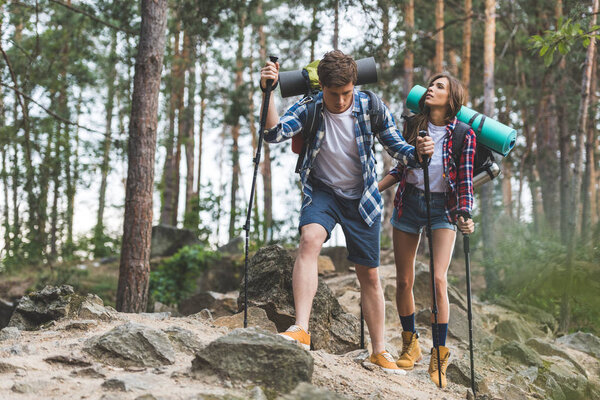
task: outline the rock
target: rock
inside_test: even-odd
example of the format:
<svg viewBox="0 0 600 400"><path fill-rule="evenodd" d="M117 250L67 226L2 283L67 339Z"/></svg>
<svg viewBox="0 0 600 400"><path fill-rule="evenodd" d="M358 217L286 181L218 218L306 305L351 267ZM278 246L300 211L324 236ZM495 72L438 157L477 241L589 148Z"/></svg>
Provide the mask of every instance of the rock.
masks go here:
<svg viewBox="0 0 600 400"><path fill-rule="evenodd" d="M557 339L556 342L579 351L586 353L600 360L600 339L591 333L577 332L572 334L563 336Z"/></svg>
<svg viewBox="0 0 600 400"><path fill-rule="evenodd" d="M454 304L467 313L468 307L466 295L467 294L463 294L458 288L453 285L448 284L448 298L450 304Z"/></svg>
<svg viewBox="0 0 600 400"><path fill-rule="evenodd" d="M514 385L511 384L507 384L502 387L502 392L503 398L507 399L516 400L529 400L530 398L527 393L518 387Z"/></svg>
<svg viewBox="0 0 600 400"><path fill-rule="evenodd" d="M40 393L38 392L44 391L50 386L50 382L45 380L33 380L31 381L21 382L17 382L12 386L11 390L16 393L27 394Z"/></svg>
<svg viewBox="0 0 600 400"><path fill-rule="evenodd" d="M80 370L76 370L72 371L70 375L74 377L80 377L97 379L101 379L106 377L106 375L100 370L94 367L88 367L90 368L85 368Z"/></svg>
<svg viewBox="0 0 600 400"><path fill-rule="evenodd" d="M212 342L198 353L192 363L192 371L212 371L233 380L242 381L248 380L268 387L279 392L288 392L295 388L299 382L310 382L313 374L314 362L310 353L293 343L279 336L253 328L247 329L237 329L226 335Z"/></svg>
<svg viewBox="0 0 600 400"><path fill-rule="evenodd" d="M539 367L543 365L542 359L540 357L536 352L527 346L522 343L513 340L500 347L501 354L506 357L517 361L524 365L533 366L537 366Z"/></svg>
<svg viewBox="0 0 600 400"><path fill-rule="evenodd" d="M208 309L204 309L199 312L188 317L203 321L213 321L213 317L211 312Z"/></svg>
<svg viewBox="0 0 600 400"><path fill-rule="evenodd" d="M261 248L249 262L248 285L248 305L263 308L270 320L276 324L278 331L283 331L293 324L295 319L294 303L292 288L292 271L294 262L284 249L278 245ZM345 312L327 285L319 278L317 293L313 301L312 313L310 321L312 345L315 350L322 349L335 354L341 354L359 347L360 337L360 324L358 318ZM244 298L241 294L238 298L238 310L242 311Z"/></svg>
<svg viewBox="0 0 600 400"><path fill-rule="evenodd" d="M76 320L67 324L64 329L67 330L81 330L86 331L98 325L98 322L95 320Z"/></svg>
<svg viewBox="0 0 600 400"><path fill-rule="evenodd" d="M535 384L542 386L548 384L549 377L552 377L562 391L566 399L571 400L585 400L590 399L589 394L592 389L592 387L587 378L570 368L556 364L551 364L547 367L541 369ZM554 393L559 392L551 384L551 391ZM560 397L560 393L558 393L558 397Z"/></svg>
<svg viewBox="0 0 600 400"><path fill-rule="evenodd" d="M217 250L218 253L225 254L236 254L240 255L243 254L245 243L243 236L239 236L234 238L224 245L219 247Z"/></svg>
<svg viewBox="0 0 600 400"><path fill-rule="evenodd" d="M365 349L357 349L359 350L354 350L343 355L346 357L351 358L353 362L360 364L364 363L363 362L369 358L369 350Z"/></svg>
<svg viewBox="0 0 600 400"><path fill-rule="evenodd" d="M318 273L319 275L323 275L328 273L335 272L335 267L330 257L322 255L321 254L318 258Z"/></svg>
<svg viewBox="0 0 600 400"><path fill-rule="evenodd" d="M157 313L170 313L171 316L177 317L181 316L177 309L164 304L157 301L155 301L153 307L153 311Z"/></svg>
<svg viewBox="0 0 600 400"><path fill-rule="evenodd" d="M415 322L416 324L424 326L428 329L430 329L431 323L431 314L432 316L430 309L423 309L415 313Z"/></svg>
<svg viewBox="0 0 600 400"><path fill-rule="evenodd" d="M470 360L468 356L462 359L458 359L455 357L451 357L447 369L447 377L448 381L470 388L471 388L471 379ZM490 391L482 375L477 371L477 363L475 363L475 388L478 393Z"/></svg>
<svg viewBox="0 0 600 400"><path fill-rule="evenodd" d="M203 344L199 340L197 336L192 332L188 330L175 326L173 326L163 330L163 332L167 334L169 338L176 348L180 349L179 350L189 354L194 354L202 348Z"/></svg>
<svg viewBox="0 0 600 400"><path fill-rule="evenodd" d="M0 361L0 374L11 373L17 372L20 368L11 364L3 362Z"/></svg>
<svg viewBox="0 0 600 400"><path fill-rule="evenodd" d="M132 375L119 375L119 377L115 378L108 379L102 383L102 387L107 390L129 392L135 389L146 390L153 385L151 384L155 378L150 376L138 375Z"/></svg>
<svg viewBox="0 0 600 400"><path fill-rule="evenodd" d="M152 313L139 313L139 315L143 316L149 319L151 319L157 321L163 321L168 319L172 316L170 312L154 312Z"/></svg>
<svg viewBox="0 0 600 400"><path fill-rule="evenodd" d="M88 294L82 303L78 311L77 316L82 319L90 319L95 320L110 321L115 319L114 313L105 307L101 298L94 294Z"/></svg>
<svg viewBox="0 0 600 400"><path fill-rule="evenodd" d="M413 287L413 291L415 304L415 310L430 309L432 302L431 288L430 290L431 280L430 275L428 269L423 270L423 269L415 270L415 278Z"/></svg>
<svg viewBox="0 0 600 400"><path fill-rule="evenodd" d="M206 292L210 291L222 293L226 293L239 290L238 283L243 277L243 270L244 260L241 253L232 255L225 253L219 253L221 259L213 261L210 267L203 270L203 271L196 281L197 285L197 292Z"/></svg>
<svg viewBox="0 0 600 400"><path fill-rule="evenodd" d="M502 320L495 326L494 332L500 337L504 339L509 341L513 340L518 341L524 343L528 339L535 336L540 337L544 336L542 332L535 332L529 325L526 321L514 319L510 319Z"/></svg>
<svg viewBox="0 0 600 400"><path fill-rule="evenodd" d="M0 299L0 329L1 329L7 326L16 306L13 302L8 301L1 298Z"/></svg>
<svg viewBox="0 0 600 400"><path fill-rule="evenodd" d="M333 246L329 247L322 247L320 255L324 256L328 256L332 261L335 267L335 272L348 272L350 267L351 267L355 264L347 259L348 253L346 247L342 246Z"/></svg>
<svg viewBox="0 0 600 400"><path fill-rule="evenodd" d="M186 229L178 229L178 228L166 225L158 225L152 227L151 252L150 257L167 257L173 255L180 249L185 246L195 245L201 243L193 231Z"/></svg>
<svg viewBox="0 0 600 400"><path fill-rule="evenodd" d="M316 387L309 383L301 382L296 387L293 391L286 395L281 396L276 399L279 400L339 400L348 399L348 398L337 393L327 390L323 388Z"/></svg>
<svg viewBox="0 0 600 400"><path fill-rule="evenodd" d="M175 363L175 353L172 345L167 335L161 331L139 324L130 322L113 329L105 334L88 339L85 343L84 350L92 355L100 361L110 365L119 367L138 366L157 366L171 364Z"/></svg>
<svg viewBox="0 0 600 400"><path fill-rule="evenodd" d="M6 327L1 330L0 331L0 343L1 341L17 339L22 335L17 327Z"/></svg>
<svg viewBox="0 0 600 400"><path fill-rule="evenodd" d="M346 290L342 296L337 298L338 301L344 312L349 313L358 317L360 317L360 292L352 290Z"/></svg>
<svg viewBox="0 0 600 400"><path fill-rule="evenodd" d="M450 317L448 323L448 333L453 337L465 343L469 343L469 336L468 317L466 312L461 308L455 304L451 303L449 307L450 309Z"/></svg>
<svg viewBox="0 0 600 400"><path fill-rule="evenodd" d="M85 297L75 294L72 287L68 285L64 285L60 287L47 286L40 291L30 293L29 295L21 297L8 325L23 330L34 330L47 323L64 318L75 318L109 320L114 319L114 313L108 309L104 307L103 302L97 295L89 294Z"/></svg>
<svg viewBox="0 0 600 400"><path fill-rule="evenodd" d="M526 343L527 345L541 355L548 356L557 356L562 358L572 363L579 371L581 373L587 377L587 372L578 362L565 352L559 348L559 347L543 341L537 338L530 338Z"/></svg>
<svg viewBox="0 0 600 400"><path fill-rule="evenodd" d="M400 324L400 320L397 311L395 302L389 301L385 301L385 321L386 325L391 326Z"/></svg>
<svg viewBox="0 0 600 400"><path fill-rule="evenodd" d="M225 294L209 291L207 292L197 293L190 297L182 301L179 305L179 312L185 316L197 313L204 309L209 309L214 319L224 316L229 316L234 314L238 311L237 306L237 302L238 292L232 292Z"/></svg>
<svg viewBox="0 0 600 400"><path fill-rule="evenodd" d="M396 286L392 284L386 284L384 290L384 298L386 301L390 301L395 303L396 299Z"/></svg>
<svg viewBox="0 0 600 400"><path fill-rule="evenodd" d="M551 314L536 307L522 303L518 303L511 299L505 296L496 297L495 303L509 309L517 312L521 314L525 314L528 319L541 326L547 326L550 331L555 332L558 327L558 324L555 318Z"/></svg>
<svg viewBox="0 0 600 400"><path fill-rule="evenodd" d="M269 320L266 313L262 308L256 307L248 307L248 326L256 327L272 333L277 333L277 328L273 322ZM243 328L244 317L244 313L243 311L234 315L219 318L213 321L214 326L226 327L229 329Z"/></svg>
<svg viewBox="0 0 600 400"><path fill-rule="evenodd" d="M62 364L71 366L88 367L92 365L90 362L82 358L59 355L55 356L51 356L46 358L43 360L51 364Z"/></svg>
<svg viewBox="0 0 600 400"><path fill-rule="evenodd" d="M560 386L552 376L548 374L543 375L545 376L539 378L536 382L541 388L545 389L546 395L548 399L555 400L568 400Z"/></svg>

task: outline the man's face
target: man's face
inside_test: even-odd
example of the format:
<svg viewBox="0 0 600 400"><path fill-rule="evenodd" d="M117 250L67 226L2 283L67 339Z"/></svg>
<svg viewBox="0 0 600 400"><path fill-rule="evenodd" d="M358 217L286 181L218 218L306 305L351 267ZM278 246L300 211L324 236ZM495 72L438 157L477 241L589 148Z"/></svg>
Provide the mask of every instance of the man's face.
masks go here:
<svg viewBox="0 0 600 400"><path fill-rule="evenodd" d="M354 83L348 83L348 84L341 86L328 87L321 85L323 89L323 101L327 110L332 113L338 114L347 110L353 104L353 95Z"/></svg>

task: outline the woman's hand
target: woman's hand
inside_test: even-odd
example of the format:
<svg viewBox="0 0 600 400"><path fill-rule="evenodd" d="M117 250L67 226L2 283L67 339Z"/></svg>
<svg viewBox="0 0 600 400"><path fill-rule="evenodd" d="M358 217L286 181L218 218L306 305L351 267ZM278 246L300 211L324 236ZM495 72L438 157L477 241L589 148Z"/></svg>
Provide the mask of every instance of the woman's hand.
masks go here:
<svg viewBox="0 0 600 400"><path fill-rule="evenodd" d="M433 155L434 151L434 143L433 139L429 136L422 137L418 136L416 139L416 149L418 156L420 162L423 156L428 156L430 159Z"/></svg>
<svg viewBox="0 0 600 400"><path fill-rule="evenodd" d="M457 225L460 230L463 234L468 235L474 232L474 224L473 220L469 217L466 221L463 216L459 216L457 220Z"/></svg>

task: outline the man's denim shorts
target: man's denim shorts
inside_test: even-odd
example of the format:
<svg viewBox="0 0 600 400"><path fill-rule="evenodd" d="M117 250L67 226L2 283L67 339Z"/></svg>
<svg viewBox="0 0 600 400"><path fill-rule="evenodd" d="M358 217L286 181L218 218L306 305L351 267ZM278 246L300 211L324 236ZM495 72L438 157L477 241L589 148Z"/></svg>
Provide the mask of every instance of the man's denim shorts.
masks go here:
<svg viewBox="0 0 600 400"><path fill-rule="evenodd" d="M380 259L380 227L381 223L379 218L369 227L359 213L359 207L360 199L346 199L334 193L332 189L322 183L310 181L313 186L312 201L308 206L302 208L300 216L299 229L303 226L312 223L316 223L324 227L327 232L326 242L329 238L337 222L341 225L346 240L346 244L349 255L348 260L357 264L369 267L378 267Z"/></svg>
<svg viewBox="0 0 600 400"><path fill-rule="evenodd" d="M403 194L402 215L398 218L398 212L395 207L390 222L394 228L407 233L420 234L427 223L427 212L424 192L413 185L407 183ZM447 229L456 230L456 226L448 221L445 211L445 193L431 193L430 199L431 227L432 230L441 229Z"/></svg>

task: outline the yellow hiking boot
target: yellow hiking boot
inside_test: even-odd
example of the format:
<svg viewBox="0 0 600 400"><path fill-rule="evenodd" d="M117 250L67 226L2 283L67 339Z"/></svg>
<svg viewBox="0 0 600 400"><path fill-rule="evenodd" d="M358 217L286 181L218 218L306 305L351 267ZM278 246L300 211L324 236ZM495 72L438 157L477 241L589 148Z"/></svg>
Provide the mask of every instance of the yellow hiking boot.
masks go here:
<svg viewBox="0 0 600 400"><path fill-rule="evenodd" d="M416 362L420 361L422 358L422 353L418 341L418 334L408 331L403 331L402 336L403 344L401 354L396 364L400 368L406 370L412 370Z"/></svg>
<svg viewBox="0 0 600 400"><path fill-rule="evenodd" d="M278 334L288 340L298 342L305 350L310 351L311 338L310 333L306 332L303 328L297 325L292 325L284 332Z"/></svg>
<svg viewBox="0 0 600 400"><path fill-rule="evenodd" d="M399 368L397 366L393 358L390 353L384 350L380 353L376 355L374 354L371 355L369 361L374 364L382 368L385 372L390 373L398 373L405 374L405 372Z"/></svg>
<svg viewBox="0 0 600 400"><path fill-rule="evenodd" d="M448 348L444 346L439 346L440 359L441 375L442 383L441 387L443 388L447 386L446 371L447 367L450 353ZM431 351L431 358L428 372L429 372L432 381L439 387L439 378L437 360L438 355L435 346Z"/></svg>

